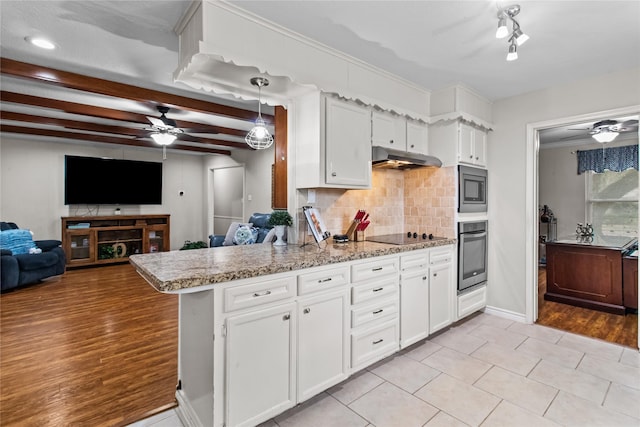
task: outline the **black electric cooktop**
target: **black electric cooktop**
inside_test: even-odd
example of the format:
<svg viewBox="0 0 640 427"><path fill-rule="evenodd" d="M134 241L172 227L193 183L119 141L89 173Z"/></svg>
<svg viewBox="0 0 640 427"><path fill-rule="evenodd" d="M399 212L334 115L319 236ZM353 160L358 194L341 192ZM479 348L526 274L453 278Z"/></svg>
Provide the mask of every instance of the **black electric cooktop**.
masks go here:
<svg viewBox="0 0 640 427"><path fill-rule="evenodd" d="M373 236L367 237L367 241L390 244L395 245L402 245L419 243L428 241L441 240L447 239L443 237L432 236L434 234L411 232L406 233L390 234L385 235Z"/></svg>

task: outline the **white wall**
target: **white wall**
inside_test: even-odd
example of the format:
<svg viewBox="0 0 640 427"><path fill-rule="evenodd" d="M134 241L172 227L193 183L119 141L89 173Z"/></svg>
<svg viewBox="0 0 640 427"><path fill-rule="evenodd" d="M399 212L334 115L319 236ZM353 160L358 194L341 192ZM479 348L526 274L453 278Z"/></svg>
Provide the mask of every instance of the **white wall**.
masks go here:
<svg viewBox="0 0 640 427"><path fill-rule="evenodd" d="M526 195L527 161L526 128L527 124L635 105L640 105L640 68L606 75L561 86L534 92L511 98L495 101L493 105L494 130L488 136L489 204L488 212L489 222L489 270L488 305L518 314L525 314L526 283L525 270L526 262L525 249L525 238L527 231L534 225L526 223Z"/></svg>
<svg viewBox="0 0 640 427"><path fill-rule="evenodd" d="M20 227L32 229L36 239L61 239L61 217L89 214L87 206L64 206L64 155L73 155L163 162L161 149L124 148L102 144L92 146L43 140L18 139L3 135L0 146L0 220L16 222ZM169 151L163 167L163 205L133 205L121 206L122 214L171 214L171 249L179 249L186 240L206 240L207 233L204 229L202 195L204 191L203 157L198 155L187 155ZM102 215L112 215L116 206L100 206L98 213ZM113 185L126 185L115 180ZM182 189L184 196L178 195ZM96 207L92 205L93 215Z"/></svg>

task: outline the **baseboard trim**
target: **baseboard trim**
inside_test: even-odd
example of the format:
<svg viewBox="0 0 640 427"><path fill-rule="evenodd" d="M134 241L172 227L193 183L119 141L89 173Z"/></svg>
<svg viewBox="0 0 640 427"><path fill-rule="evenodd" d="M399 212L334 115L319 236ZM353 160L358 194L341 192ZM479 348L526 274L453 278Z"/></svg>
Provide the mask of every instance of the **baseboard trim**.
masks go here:
<svg viewBox="0 0 640 427"><path fill-rule="evenodd" d="M484 307L484 313L493 315L515 321L522 323L526 323L526 316L523 314L495 307L489 306Z"/></svg>
<svg viewBox="0 0 640 427"><path fill-rule="evenodd" d="M203 427L196 413L186 398L183 394L182 390L177 390L175 394L178 405L175 410L184 427Z"/></svg>

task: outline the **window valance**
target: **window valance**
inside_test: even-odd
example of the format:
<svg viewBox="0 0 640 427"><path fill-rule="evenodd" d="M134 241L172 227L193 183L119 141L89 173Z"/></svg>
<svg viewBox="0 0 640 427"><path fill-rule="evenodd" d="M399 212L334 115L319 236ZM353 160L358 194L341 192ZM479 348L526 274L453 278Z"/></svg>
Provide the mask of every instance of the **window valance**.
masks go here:
<svg viewBox="0 0 640 427"><path fill-rule="evenodd" d="M638 144L625 146L581 151L577 152L578 169L577 173L581 174L590 170L600 174L606 170L618 172L633 168L638 170Z"/></svg>

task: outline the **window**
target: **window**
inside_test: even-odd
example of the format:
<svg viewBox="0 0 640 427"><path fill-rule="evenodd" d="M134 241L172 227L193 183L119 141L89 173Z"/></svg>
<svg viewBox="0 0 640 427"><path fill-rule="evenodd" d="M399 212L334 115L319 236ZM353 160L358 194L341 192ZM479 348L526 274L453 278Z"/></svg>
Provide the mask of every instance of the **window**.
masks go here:
<svg viewBox="0 0 640 427"><path fill-rule="evenodd" d="M587 222L593 224L595 234L602 236L623 236L628 235L636 237L638 233L638 199L639 195L638 186L638 169L629 169L621 172L614 172L607 170L602 173L596 173L590 170L586 175L587 184L586 189L586 211Z"/></svg>

